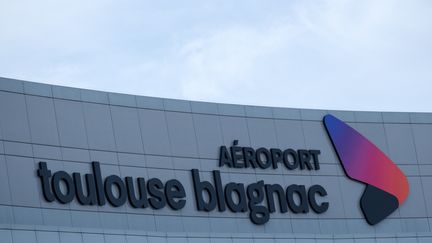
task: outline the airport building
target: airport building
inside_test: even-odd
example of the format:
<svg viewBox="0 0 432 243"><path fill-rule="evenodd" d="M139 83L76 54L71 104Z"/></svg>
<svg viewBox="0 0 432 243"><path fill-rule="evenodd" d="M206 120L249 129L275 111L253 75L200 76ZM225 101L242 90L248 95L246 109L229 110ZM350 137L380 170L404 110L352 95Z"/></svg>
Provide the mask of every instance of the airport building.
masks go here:
<svg viewBox="0 0 432 243"><path fill-rule="evenodd" d="M245 242L265 243L304 242L432 242L432 113L366 112L283 108L211 103L138 96L50 85L4 78L0 78L0 243L86 243ZM348 163L359 159L370 167L354 166ZM350 140L348 133L363 140Z"/></svg>

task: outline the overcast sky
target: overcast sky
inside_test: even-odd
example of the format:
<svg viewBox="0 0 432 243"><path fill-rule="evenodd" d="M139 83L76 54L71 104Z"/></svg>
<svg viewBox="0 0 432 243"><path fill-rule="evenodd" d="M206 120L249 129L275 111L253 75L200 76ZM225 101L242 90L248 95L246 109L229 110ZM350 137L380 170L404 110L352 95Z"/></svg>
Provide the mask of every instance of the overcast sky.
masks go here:
<svg viewBox="0 0 432 243"><path fill-rule="evenodd" d="M354 0L316 1L215 1L116 1L102 0L44 1L0 0L0 76L53 84L141 95L227 103L304 108L404 111L432 111L432 0L404 0L398 1L375 0L365 1Z"/></svg>

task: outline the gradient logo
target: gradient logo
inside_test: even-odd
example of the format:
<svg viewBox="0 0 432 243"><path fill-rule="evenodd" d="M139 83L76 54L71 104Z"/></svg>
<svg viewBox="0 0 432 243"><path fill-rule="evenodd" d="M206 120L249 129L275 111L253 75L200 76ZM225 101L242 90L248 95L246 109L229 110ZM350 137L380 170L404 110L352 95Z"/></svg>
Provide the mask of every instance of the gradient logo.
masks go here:
<svg viewBox="0 0 432 243"><path fill-rule="evenodd" d="M380 222L397 209L407 198L409 191L409 185L406 177L400 169L377 147L357 131L342 121L331 115L326 115L323 120L327 131L340 161L347 176L352 179L360 182L366 184L366 188L361 198L360 203L361 208L366 219L369 224L374 225Z"/></svg>

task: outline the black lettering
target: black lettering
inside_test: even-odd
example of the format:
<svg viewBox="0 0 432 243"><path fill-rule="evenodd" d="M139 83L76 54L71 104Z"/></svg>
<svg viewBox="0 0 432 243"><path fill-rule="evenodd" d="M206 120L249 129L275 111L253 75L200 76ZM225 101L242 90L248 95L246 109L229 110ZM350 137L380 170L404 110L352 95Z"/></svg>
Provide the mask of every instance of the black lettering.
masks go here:
<svg viewBox="0 0 432 243"><path fill-rule="evenodd" d="M327 202L323 202L320 204L317 203L316 199L316 195L318 195L322 197L327 195L327 193L325 189L322 186L318 185L314 185L309 188L308 195L309 203L314 212L321 214L321 213L326 212L329 206L329 203Z"/></svg>
<svg viewBox="0 0 432 243"><path fill-rule="evenodd" d="M277 162L282 162L282 151L279 149L275 149L273 148L271 149L270 150L272 160L273 168L276 169L278 168Z"/></svg>
<svg viewBox="0 0 432 243"><path fill-rule="evenodd" d="M97 204L96 186L95 185L94 176L91 174L86 174L85 177L86 185L87 197L84 193L84 189L82 184L81 177L80 173L73 173L72 175L73 177L75 189L76 196L79 203L83 205L93 205Z"/></svg>
<svg viewBox="0 0 432 243"><path fill-rule="evenodd" d="M286 194L287 199L289 208L290 208L293 213L308 213L309 209L308 204L308 198L306 192L305 186L303 185L291 185L287 187ZM296 194L299 198L299 202L298 205L295 201L294 197Z"/></svg>
<svg viewBox="0 0 432 243"><path fill-rule="evenodd" d="M292 149L285 149L283 153L283 161L288 170L293 170L299 167L299 161L298 156L296 151Z"/></svg>
<svg viewBox="0 0 432 243"><path fill-rule="evenodd" d="M153 178L148 181L147 186L149 195L152 196L149 200L150 205L155 209L160 209L164 207L165 207L166 203L165 198L163 191L163 184L160 180L156 178Z"/></svg>
<svg viewBox="0 0 432 243"><path fill-rule="evenodd" d="M44 198L49 202L53 202L55 199L54 195L51 190L49 180L51 176L51 170L49 170L48 171L46 162L39 162L39 169L37 170L37 174L40 178L42 186L42 190Z"/></svg>
<svg viewBox="0 0 432 243"><path fill-rule="evenodd" d="M233 212L246 212L247 210L246 198L244 184L240 183L228 183L225 188L225 199L227 203L229 209ZM238 202L236 203L233 198L233 192L237 194L238 198Z"/></svg>
<svg viewBox="0 0 432 243"><path fill-rule="evenodd" d="M147 208L148 206L147 192L146 190L145 179L140 177L135 181L137 181L138 197L136 195L134 186L133 179L132 177L127 177L125 178L126 182L126 186L127 188L129 201L132 207L137 208Z"/></svg>
<svg viewBox="0 0 432 243"><path fill-rule="evenodd" d="M104 187L103 185L101 173L100 166L99 162L93 161L95 162L92 162L93 173L94 175L97 193L98 202L99 206L101 206L105 205L105 200Z"/></svg>
<svg viewBox="0 0 432 243"><path fill-rule="evenodd" d="M276 211L274 199L274 195L275 191L278 198L279 206L281 213L286 213L288 210L287 205L287 201L285 197L285 191L280 184L274 184L272 185L265 185L266 190L267 202L268 209L270 213L272 213Z"/></svg>
<svg viewBox="0 0 432 243"><path fill-rule="evenodd" d="M258 225L261 225L269 221L270 215L269 211L265 206L259 205L263 202L264 198L264 183L261 179L259 182L255 183L252 184L247 187L247 194L249 201L248 205L250 210L250 212L249 216L252 222Z"/></svg>
<svg viewBox="0 0 432 243"><path fill-rule="evenodd" d="M256 161L257 161L259 166L263 169L269 168L272 165L271 156L270 152L265 148L260 148L256 150Z"/></svg>
<svg viewBox="0 0 432 243"><path fill-rule="evenodd" d="M243 152L243 157L245 165L246 169L247 168L250 166L253 168L257 168L258 166L256 160L255 150L252 148L248 147L244 147L242 148Z"/></svg>
<svg viewBox="0 0 432 243"><path fill-rule="evenodd" d="M233 167L232 163L232 159L225 145L220 147L220 151L219 166L221 167L225 165L226 165L231 168L232 167Z"/></svg>
<svg viewBox="0 0 432 243"><path fill-rule="evenodd" d="M183 208L184 207L186 202L184 198L186 195L183 185L177 180L173 179L168 181L167 180L165 187L165 193L167 202L170 207L175 210L179 210Z"/></svg>
<svg viewBox="0 0 432 243"><path fill-rule="evenodd" d="M216 206L216 193L214 188L211 184L211 183L207 181L202 181L201 183L199 173L197 169L192 169L192 176L193 182L196 201L197 207L199 211L206 211L206 212L214 210ZM208 198L209 196L208 202L205 201L203 195L204 190L208 193Z"/></svg>
<svg viewBox="0 0 432 243"><path fill-rule="evenodd" d="M320 150L309 150L309 152L312 156L313 162L314 162L315 170L319 170L320 168L318 156L320 154Z"/></svg>
<svg viewBox="0 0 432 243"><path fill-rule="evenodd" d="M226 207L225 203L224 196L223 188L221 180L220 171L216 170L214 170L213 173L214 180L216 192L216 195L218 203L218 208L220 212L221 212L225 211Z"/></svg>
<svg viewBox="0 0 432 243"><path fill-rule="evenodd" d="M108 200L114 207L119 207L123 205L126 201L127 197L126 192L126 187L124 183L120 177L115 175L109 175L105 180L105 193ZM114 185L117 189L118 195L114 195L113 188Z"/></svg>
<svg viewBox="0 0 432 243"><path fill-rule="evenodd" d="M310 155L308 150L298 150L298 155L300 163L300 169L302 170L306 168L309 170L312 170L312 166L310 162L311 158L311 155Z"/></svg>
<svg viewBox="0 0 432 243"><path fill-rule="evenodd" d="M55 173L54 174L52 180L52 186L54 194L60 203L64 204L69 203L74 199L75 193L74 185L72 177L70 175L63 171L59 171ZM66 189L66 193L62 192L61 188L61 184L62 180L64 182Z"/></svg>

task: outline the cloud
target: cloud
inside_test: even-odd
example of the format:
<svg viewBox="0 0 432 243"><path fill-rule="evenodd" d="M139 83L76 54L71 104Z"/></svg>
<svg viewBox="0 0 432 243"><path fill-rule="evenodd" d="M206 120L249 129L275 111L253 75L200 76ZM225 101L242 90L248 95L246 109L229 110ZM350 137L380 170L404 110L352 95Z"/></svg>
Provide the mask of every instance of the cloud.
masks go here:
<svg viewBox="0 0 432 243"><path fill-rule="evenodd" d="M250 86L249 81L254 81L253 76L257 64L261 58L264 58L273 52L278 51L283 48L285 43L299 31L292 28L282 26L278 26L267 28L269 26L263 26L262 28L232 27L217 32L208 37L200 38L190 41L179 50L179 58L183 64L183 74L181 77L183 96L188 97L201 99L206 97L213 99L223 96L227 93L239 93L246 87Z"/></svg>
<svg viewBox="0 0 432 243"><path fill-rule="evenodd" d="M280 1L261 3L257 1L213 2L192 1L178 5L160 2L132 1L127 4L120 4L114 1L80 1L66 2L50 1L26 2L17 0L12 2L0 2L0 75L42 82L96 89L145 95L219 102L309 108L372 110L432 111L429 92L432 87L432 45L432 3L428 1L357 1L353 0L335 1Z"/></svg>
<svg viewBox="0 0 432 243"><path fill-rule="evenodd" d="M431 87L432 77L426 66L431 64L431 30L432 17L427 12L427 3L413 3L408 6L405 2L383 1L317 1L305 3L301 2L293 6L285 16L274 17L259 25L230 27L190 41L181 49L182 77L182 91L185 97L201 100L281 106L343 109L390 110L432 110L428 92Z"/></svg>

